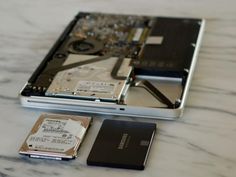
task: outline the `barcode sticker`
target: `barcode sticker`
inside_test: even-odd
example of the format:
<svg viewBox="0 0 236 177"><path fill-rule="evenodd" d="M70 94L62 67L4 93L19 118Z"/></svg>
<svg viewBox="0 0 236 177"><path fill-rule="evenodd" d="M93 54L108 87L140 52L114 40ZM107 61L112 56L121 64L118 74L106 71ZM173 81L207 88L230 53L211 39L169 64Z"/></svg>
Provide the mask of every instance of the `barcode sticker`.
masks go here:
<svg viewBox="0 0 236 177"><path fill-rule="evenodd" d="M106 93L113 94L116 86L116 83L107 82L93 81L79 81L75 90L75 92L81 92L98 93Z"/></svg>
<svg viewBox="0 0 236 177"><path fill-rule="evenodd" d="M68 131L69 132L75 136L76 136L81 139L82 139L84 134L85 134L86 129L81 125L81 122L71 120L70 118L67 122L67 123L64 128L64 130Z"/></svg>

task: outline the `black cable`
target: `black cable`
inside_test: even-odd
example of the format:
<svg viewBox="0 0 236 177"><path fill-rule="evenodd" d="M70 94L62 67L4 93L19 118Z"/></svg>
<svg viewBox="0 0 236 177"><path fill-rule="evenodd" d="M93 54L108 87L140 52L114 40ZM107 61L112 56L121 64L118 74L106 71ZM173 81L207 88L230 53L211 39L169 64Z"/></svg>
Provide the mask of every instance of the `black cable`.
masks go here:
<svg viewBox="0 0 236 177"><path fill-rule="evenodd" d="M173 108L175 107L173 103L160 91L155 87L150 82L146 80L144 80L140 81L141 82L135 84L134 86L139 87L141 87L145 89L150 93L157 99L161 102L167 105L168 108ZM143 84L143 86L141 85L139 84Z"/></svg>

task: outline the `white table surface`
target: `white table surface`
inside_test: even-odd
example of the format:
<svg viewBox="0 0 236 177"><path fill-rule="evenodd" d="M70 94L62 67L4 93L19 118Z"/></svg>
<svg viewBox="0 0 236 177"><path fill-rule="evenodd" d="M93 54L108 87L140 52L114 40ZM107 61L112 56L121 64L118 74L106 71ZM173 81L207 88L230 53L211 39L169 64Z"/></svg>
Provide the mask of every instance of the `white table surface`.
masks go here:
<svg viewBox="0 0 236 177"><path fill-rule="evenodd" d="M99 177L157 177L161 176L170 177L236 177L236 172L236 72L236 0L230 0L154 0L79 0L43 0L39 1L25 0L0 0L0 177L26 177L41 176L90 177L94 176ZM184 116L176 121L145 120L159 123L159 130L151 150L146 169L142 171L128 170L86 166L86 159L102 122L103 118L96 117L92 126L79 152L79 156L76 160L65 162L24 158L18 155L18 150L29 131L40 114L41 110L21 108L17 94L67 24L78 11L95 11L121 13L170 16L199 17L206 19L206 28L187 103Z"/></svg>

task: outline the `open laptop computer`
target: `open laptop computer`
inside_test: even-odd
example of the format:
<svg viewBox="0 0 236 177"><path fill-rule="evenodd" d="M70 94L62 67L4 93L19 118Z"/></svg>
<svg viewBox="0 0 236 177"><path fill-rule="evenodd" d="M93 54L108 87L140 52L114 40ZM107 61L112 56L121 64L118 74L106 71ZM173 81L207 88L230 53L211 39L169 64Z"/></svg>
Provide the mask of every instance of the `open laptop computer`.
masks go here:
<svg viewBox="0 0 236 177"><path fill-rule="evenodd" d="M199 50L205 22L204 19L162 17L150 16L95 13L79 12L69 24L41 63L20 92L20 98L23 106L50 109L83 112L142 117L168 119L174 119L182 115Z"/></svg>

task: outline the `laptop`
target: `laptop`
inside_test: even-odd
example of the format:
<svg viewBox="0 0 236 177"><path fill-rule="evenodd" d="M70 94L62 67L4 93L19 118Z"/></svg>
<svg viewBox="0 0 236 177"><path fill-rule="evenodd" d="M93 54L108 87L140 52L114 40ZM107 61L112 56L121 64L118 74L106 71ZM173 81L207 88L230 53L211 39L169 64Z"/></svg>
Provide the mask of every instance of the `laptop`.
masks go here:
<svg viewBox="0 0 236 177"><path fill-rule="evenodd" d="M93 113L151 118L169 119L173 120L181 116L185 105L199 50L204 28L205 20L197 18L185 18L133 15L80 12L69 23L65 29L36 70L25 84L20 93L21 104L26 107L68 111Z"/></svg>

